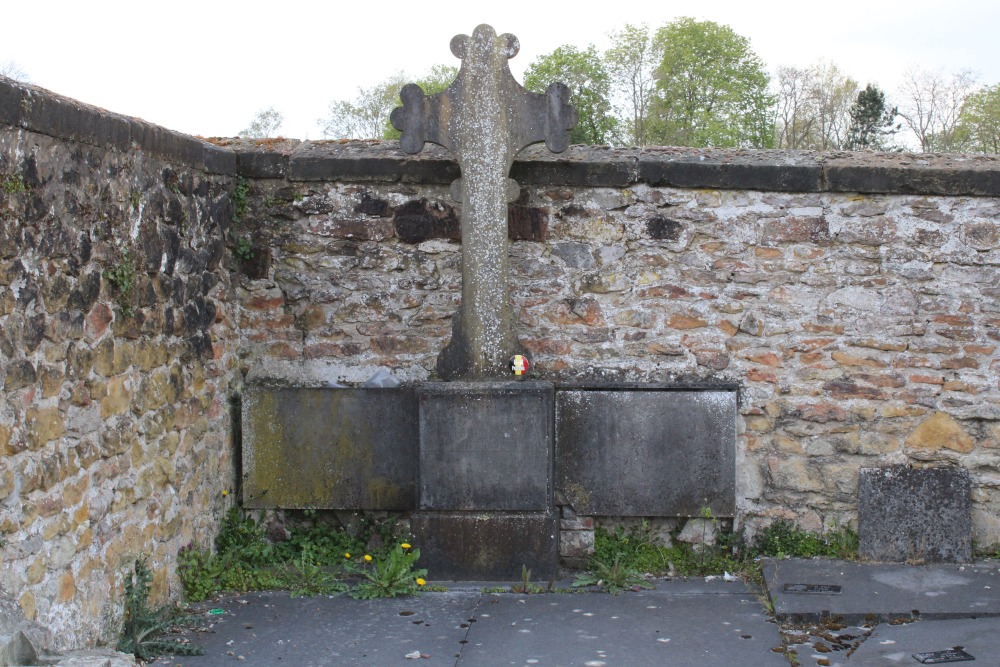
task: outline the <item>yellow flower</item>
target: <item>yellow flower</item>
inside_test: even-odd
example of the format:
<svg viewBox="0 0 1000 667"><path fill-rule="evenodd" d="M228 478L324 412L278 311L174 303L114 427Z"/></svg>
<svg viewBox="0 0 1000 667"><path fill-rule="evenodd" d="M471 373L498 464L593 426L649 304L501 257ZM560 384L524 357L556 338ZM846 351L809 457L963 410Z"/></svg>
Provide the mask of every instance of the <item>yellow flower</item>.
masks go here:
<svg viewBox="0 0 1000 667"><path fill-rule="evenodd" d="M344 556L346 559L350 559L351 558L351 554L348 552L344 554Z"/></svg>
<svg viewBox="0 0 1000 667"><path fill-rule="evenodd" d="M228 489L224 489L223 491L222 489L222 496L225 497L229 495L229 491Z"/></svg>
<svg viewBox="0 0 1000 667"><path fill-rule="evenodd" d="M410 549L411 547L412 546L408 543L402 543L401 546L404 549Z"/></svg>
<svg viewBox="0 0 1000 667"><path fill-rule="evenodd" d="M416 580L417 585L422 586L423 586L427 583L426 582L423 578L419 578L419 576Z"/></svg>
<svg viewBox="0 0 1000 667"><path fill-rule="evenodd" d="M371 562L373 557L367 554L364 556L364 560L367 562Z"/></svg>

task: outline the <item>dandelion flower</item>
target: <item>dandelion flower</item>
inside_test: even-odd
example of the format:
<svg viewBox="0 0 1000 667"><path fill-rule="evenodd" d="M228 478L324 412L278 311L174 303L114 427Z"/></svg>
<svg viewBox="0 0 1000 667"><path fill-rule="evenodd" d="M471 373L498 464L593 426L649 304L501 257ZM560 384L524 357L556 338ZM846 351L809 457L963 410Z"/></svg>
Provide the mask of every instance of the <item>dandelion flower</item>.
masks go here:
<svg viewBox="0 0 1000 667"><path fill-rule="evenodd" d="M411 547L412 546L408 543L402 543L401 546L404 549L410 549Z"/></svg>
<svg viewBox="0 0 1000 667"><path fill-rule="evenodd" d="M229 495L229 490L227 489L223 489L222 492L222 496L225 497Z"/></svg>
<svg viewBox="0 0 1000 667"><path fill-rule="evenodd" d="M344 556L346 559L350 559L351 558L351 554L349 552L345 552Z"/></svg>
<svg viewBox="0 0 1000 667"><path fill-rule="evenodd" d="M423 578L419 578L419 576L416 580L417 585L422 586L423 586L427 583L426 582Z"/></svg>
<svg viewBox="0 0 1000 667"><path fill-rule="evenodd" d="M364 556L364 560L367 562L371 562L373 557L367 554L365 555Z"/></svg>

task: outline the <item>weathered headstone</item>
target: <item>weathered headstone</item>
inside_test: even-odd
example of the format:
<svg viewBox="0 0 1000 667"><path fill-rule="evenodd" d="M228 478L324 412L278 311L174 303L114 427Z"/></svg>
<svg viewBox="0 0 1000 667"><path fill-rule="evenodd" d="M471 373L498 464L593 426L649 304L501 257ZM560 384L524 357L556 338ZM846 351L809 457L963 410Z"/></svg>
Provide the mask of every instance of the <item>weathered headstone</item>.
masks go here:
<svg viewBox="0 0 1000 667"><path fill-rule="evenodd" d="M525 566L537 577L553 577L557 568L557 520L553 503L552 468L553 432L553 384L546 382L530 381L522 382L473 382L427 383L419 387L420 455L419 510L412 518L413 531L425 557L437 577L460 579L502 579L516 577Z"/></svg>
<svg viewBox="0 0 1000 667"><path fill-rule="evenodd" d="M387 389L275 387L264 384L250 384L243 393L243 505L250 508L316 508L329 509L411 511L416 504L417 436L417 398L412 388Z"/></svg>
<svg viewBox="0 0 1000 667"><path fill-rule="evenodd" d="M902 465L876 468L862 468L859 472L858 496L859 514L859 551L863 559L881 561L965 562L971 559L971 480L967 470L959 468L936 468L912 469Z"/></svg>
<svg viewBox="0 0 1000 667"><path fill-rule="evenodd" d="M452 184L452 197L461 203L462 259L463 286L461 307L454 318L452 340L439 357L437 369L441 379L500 379L508 376L507 362L518 349L509 294L507 203L518 198L518 185L508 177L515 156L526 146L543 141L555 153L567 149L569 130L577 123L577 113L568 103L570 92L564 84L552 83L545 94L527 92L512 76L506 61L519 51L519 40L511 34L497 35L492 26L479 25L470 37L462 34L451 39L451 52L463 61L458 76L447 90L428 97L417 84L409 84L399 93L404 105L392 111L391 124L402 133L400 147L410 154L419 152L427 141L446 147L456 156L462 177Z"/></svg>
<svg viewBox="0 0 1000 667"><path fill-rule="evenodd" d="M419 508L426 510L470 510L548 511L552 506L552 383L529 381L516 383L426 383L419 388L420 454Z"/></svg>
<svg viewBox="0 0 1000 667"><path fill-rule="evenodd" d="M605 516L700 516L706 509L719 518L735 515L735 465L737 394L735 388L683 389L661 385L604 386L559 388L556 394L556 487L579 514Z"/></svg>

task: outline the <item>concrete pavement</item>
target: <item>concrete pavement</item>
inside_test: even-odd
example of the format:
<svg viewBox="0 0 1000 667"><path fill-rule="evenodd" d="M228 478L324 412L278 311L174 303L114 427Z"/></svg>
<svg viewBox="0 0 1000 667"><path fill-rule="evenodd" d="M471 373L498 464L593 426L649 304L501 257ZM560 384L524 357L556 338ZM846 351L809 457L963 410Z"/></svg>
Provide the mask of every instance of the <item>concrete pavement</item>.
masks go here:
<svg viewBox="0 0 1000 667"><path fill-rule="evenodd" d="M790 664L786 651L801 665L920 665L919 659L957 659L963 650L984 665L1000 665L1000 563L992 560L970 565L917 566L851 563L825 560L787 560L764 562L768 593L762 596L740 582L697 579L656 580L656 590L610 595L598 592L563 592L529 595L483 592L484 588L511 583L446 583L448 592L429 592L412 598L360 601L343 596L292 599L283 591L221 597L205 606L223 609L223 615L206 615L205 631L191 634L191 639L206 648L206 656L163 658L156 664L187 667L294 665L304 667L344 665L447 665L453 667L479 667L536 665L561 666L726 665L784 666ZM773 602L775 615L770 614L767 595Z"/></svg>

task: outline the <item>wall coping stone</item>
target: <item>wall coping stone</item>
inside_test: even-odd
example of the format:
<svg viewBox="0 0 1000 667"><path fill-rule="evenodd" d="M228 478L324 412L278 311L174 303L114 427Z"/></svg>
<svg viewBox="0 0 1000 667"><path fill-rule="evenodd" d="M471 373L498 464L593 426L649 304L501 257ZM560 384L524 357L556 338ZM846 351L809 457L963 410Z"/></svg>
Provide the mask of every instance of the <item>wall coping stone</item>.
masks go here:
<svg viewBox="0 0 1000 667"><path fill-rule="evenodd" d="M514 163L511 176L522 185L543 186L628 187L643 184L659 187L772 191L965 196L1000 196L1000 156L982 155L739 149L705 149L673 147L621 148L575 145L562 154L552 154L538 146L528 147ZM345 181L352 182L393 182L448 185L460 175L457 165L445 149L431 145L417 155L406 155L395 141L304 141L284 139L198 138L72 100L35 86L0 77L0 123L63 139L122 150L135 146L157 157L210 173L260 179L284 179L301 182Z"/></svg>
<svg viewBox="0 0 1000 667"><path fill-rule="evenodd" d="M36 86L19 82L0 76L0 124L23 129L49 136L117 150L127 150L133 146L158 158L212 174L236 175L236 157L233 152L192 136L170 130L143 120L114 113L61 96Z"/></svg>

